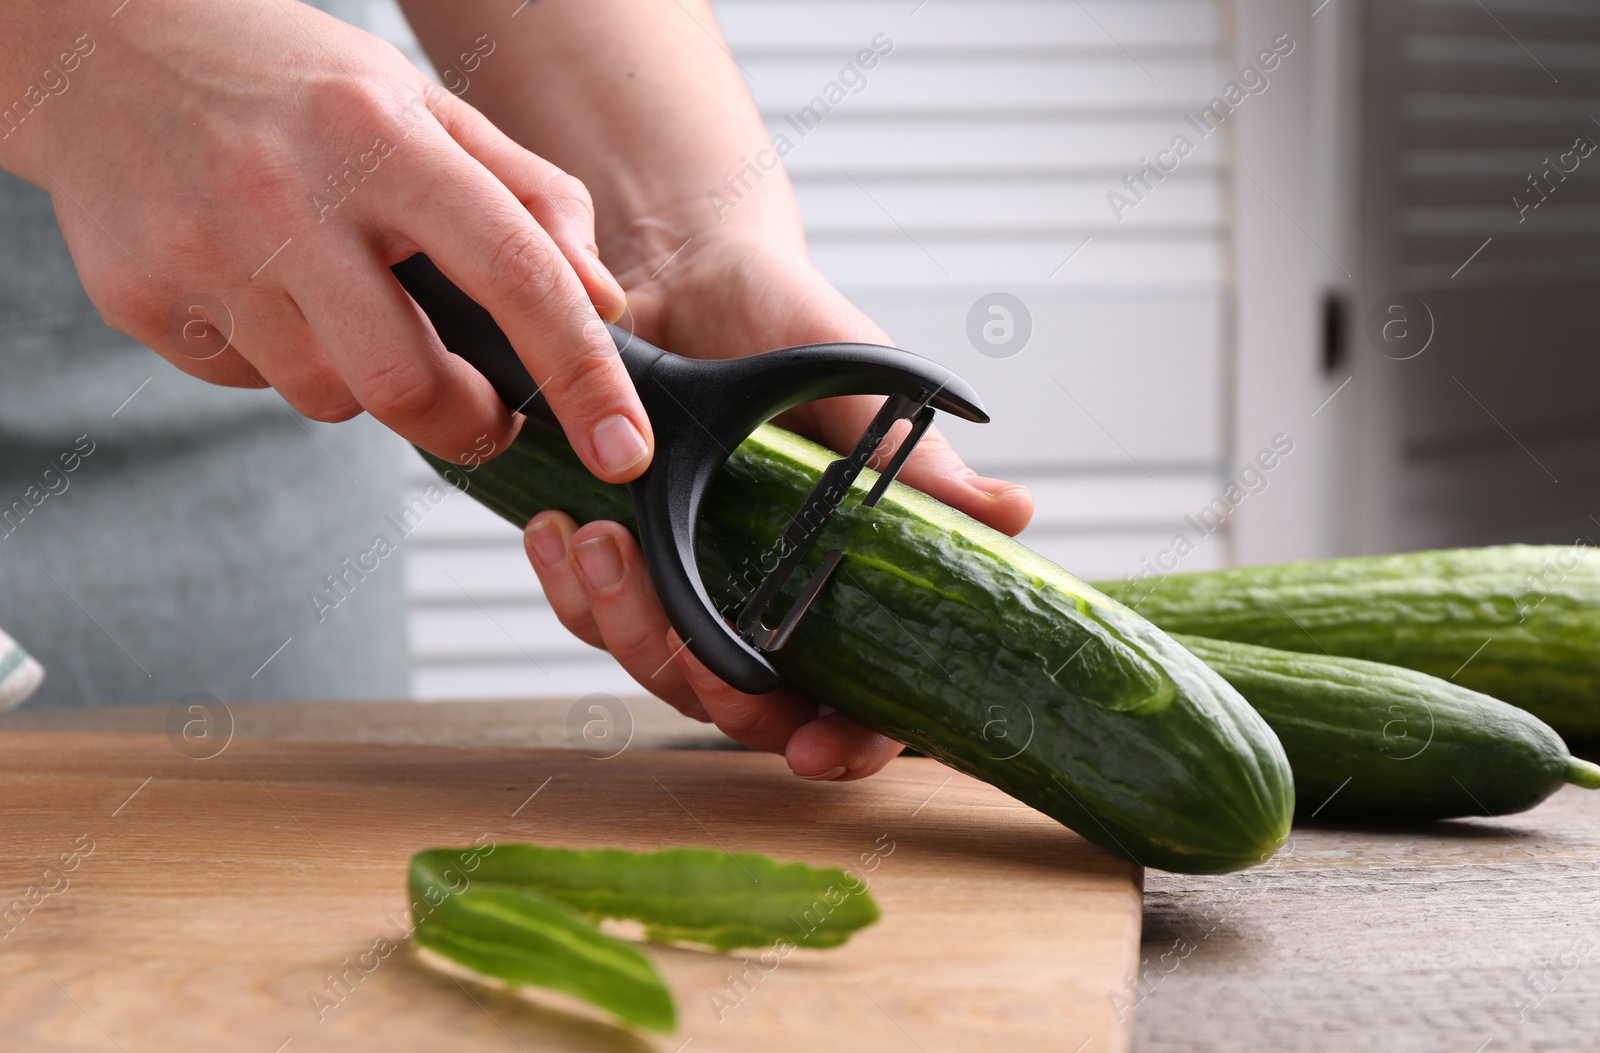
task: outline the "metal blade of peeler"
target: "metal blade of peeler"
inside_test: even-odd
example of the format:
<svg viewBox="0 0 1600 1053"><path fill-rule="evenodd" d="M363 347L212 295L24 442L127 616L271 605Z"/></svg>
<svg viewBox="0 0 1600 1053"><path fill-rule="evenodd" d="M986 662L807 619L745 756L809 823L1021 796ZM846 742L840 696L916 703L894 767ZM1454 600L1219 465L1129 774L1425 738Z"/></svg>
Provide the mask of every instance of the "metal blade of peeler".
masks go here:
<svg viewBox="0 0 1600 1053"><path fill-rule="evenodd" d="M934 392L918 400L897 394L889 397L862 434L850 455L832 461L786 528L779 542L780 560L764 578L737 616L735 627L754 647L767 652L780 650L840 562L844 550L831 550L809 579L777 627L768 629L762 618L848 494L853 483L898 420L911 419L911 429L861 505L874 508L930 424L935 412L928 404Z"/></svg>

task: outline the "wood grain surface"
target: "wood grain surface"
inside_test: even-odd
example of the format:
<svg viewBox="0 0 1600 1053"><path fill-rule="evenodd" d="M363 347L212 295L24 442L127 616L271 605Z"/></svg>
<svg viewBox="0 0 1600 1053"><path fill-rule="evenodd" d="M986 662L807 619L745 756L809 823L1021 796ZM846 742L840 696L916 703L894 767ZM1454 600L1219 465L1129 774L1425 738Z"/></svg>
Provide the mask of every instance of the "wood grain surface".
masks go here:
<svg viewBox="0 0 1600 1053"><path fill-rule="evenodd" d="M657 698L598 694L575 697L423 703L404 701L230 701L223 707L214 700L202 718L208 725L195 729L225 739L233 736L300 741L557 748L591 748L597 753L610 752L602 742L585 741L585 729L596 716L590 707L598 704L607 720L590 731L628 749L743 749L713 725L689 719ZM182 734L181 723L191 717L185 705L175 704L109 705L87 709L25 707L0 713L0 731L26 729L167 735L170 723Z"/></svg>
<svg viewBox="0 0 1600 1053"><path fill-rule="evenodd" d="M1119 1023L1111 1002L1139 953L1139 872L989 787L923 759L900 759L874 780L820 785L794 779L779 758L744 753L629 750L605 762L572 750L236 740L207 761L183 756L165 735L0 731L0 891L6 904L25 902L0 924L0 1050L87 1051L604 1050L920 1051L989 1050L1089 1053L1127 1048L1129 1016ZM768 974L746 972L739 959L671 947L654 951L680 1004L681 1030L669 1038L643 1037L564 1007L428 968L408 944L386 958L369 954L377 937L406 933L405 865L419 848L470 844L483 837L584 847L698 844L863 869L862 855L881 854L868 878L884 919L836 952L797 952Z"/></svg>
<svg viewBox="0 0 1600 1053"><path fill-rule="evenodd" d="M1191 1053L1214 1050L1290 1053L1507 1053L1542 1050L1570 1052L1600 1050L1600 793L1567 787L1533 811L1508 817L1458 820L1405 828L1325 824L1297 827L1286 850L1265 867L1219 878L1147 873L1141 975L1131 1011L1137 1053Z"/></svg>

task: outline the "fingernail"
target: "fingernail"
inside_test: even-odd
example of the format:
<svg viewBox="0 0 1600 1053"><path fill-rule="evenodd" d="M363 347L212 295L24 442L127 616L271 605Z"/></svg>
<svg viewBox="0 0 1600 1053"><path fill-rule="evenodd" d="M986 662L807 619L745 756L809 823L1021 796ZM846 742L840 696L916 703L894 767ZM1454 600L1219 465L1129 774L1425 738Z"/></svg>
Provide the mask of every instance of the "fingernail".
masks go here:
<svg viewBox="0 0 1600 1053"><path fill-rule="evenodd" d="M597 458L605 470L612 473L622 472L634 466L648 456L649 449L641 432L627 416L615 414L602 419L594 428L591 435Z"/></svg>
<svg viewBox="0 0 1600 1053"><path fill-rule="evenodd" d="M609 535L603 535L575 546L573 550L580 570L591 588L597 591L605 591L615 586L623 577L624 569L619 549L614 538Z"/></svg>
<svg viewBox="0 0 1600 1053"><path fill-rule="evenodd" d="M566 544L561 532L554 523L548 520L541 520L533 525L531 531L531 545L535 557L542 567L555 567L566 559Z"/></svg>
<svg viewBox="0 0 1600 1053"><path fill-rule="evenodd" d="M814 781L830 781L835 779L846 772L848 768L842 766L836 766L824 772L820 773L807 775L798 773L801 778Z"/></svg>
<svg viewBox="0 0 1600 1053"><path fill-rule="evenodd" d="M973 469L965 468L960 473L965 483L971 488L990 495L997 495L1007 490L1023 488L1018 484L1006 480L979 476Z"/></svg>

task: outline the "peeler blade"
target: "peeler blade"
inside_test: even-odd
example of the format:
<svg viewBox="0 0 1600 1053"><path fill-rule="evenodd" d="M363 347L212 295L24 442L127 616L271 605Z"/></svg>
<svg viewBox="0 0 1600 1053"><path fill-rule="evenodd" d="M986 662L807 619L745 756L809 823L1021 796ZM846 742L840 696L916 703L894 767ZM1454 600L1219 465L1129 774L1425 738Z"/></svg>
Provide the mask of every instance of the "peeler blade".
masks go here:
<svg viewBox="0 0 1600 1053"><path fill-rule="evenodd" d="M898 420L907 419L912 422L908 433L861 505L874 508L931 423L935 410L928 404L936 392L928 392L919 400L900 394L890 395L861 436L849 456L832 461L779 538L779 559L740 610L734 624L741 636L762 652L773 652L782 647L842 559L843 550L832 550L806 583L795 601L776 627L768 628L763 621L766 613L848 495L853 484Z"/></svg>

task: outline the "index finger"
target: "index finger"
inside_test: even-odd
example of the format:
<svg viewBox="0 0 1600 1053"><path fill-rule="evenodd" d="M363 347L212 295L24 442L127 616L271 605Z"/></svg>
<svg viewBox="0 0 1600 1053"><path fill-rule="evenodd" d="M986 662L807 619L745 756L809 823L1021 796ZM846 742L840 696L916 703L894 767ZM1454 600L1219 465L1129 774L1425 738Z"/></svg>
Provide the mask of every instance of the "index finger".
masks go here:
<svg viewBox="0 0 1600 1053"><path fill-rule="evenodd" d="M452 192L431 199L427 208L417 209L404 231L455 284L490 312L543 392L582 462L598 477L609 482L626 482L638 476L648 465L653 448L650 423L613 342L575 271L554 241L504 185L468 155L452 170Z"/></svg>

